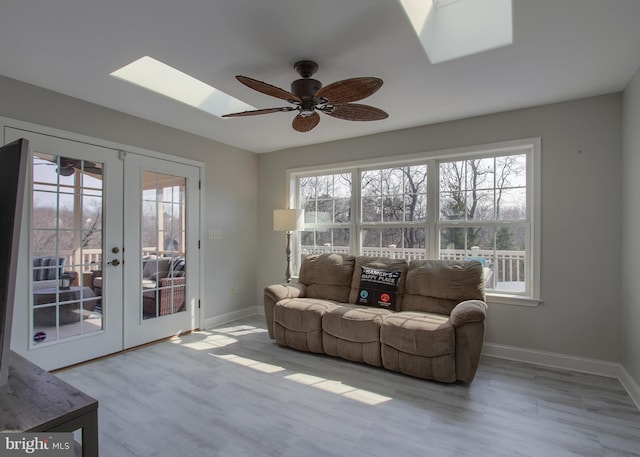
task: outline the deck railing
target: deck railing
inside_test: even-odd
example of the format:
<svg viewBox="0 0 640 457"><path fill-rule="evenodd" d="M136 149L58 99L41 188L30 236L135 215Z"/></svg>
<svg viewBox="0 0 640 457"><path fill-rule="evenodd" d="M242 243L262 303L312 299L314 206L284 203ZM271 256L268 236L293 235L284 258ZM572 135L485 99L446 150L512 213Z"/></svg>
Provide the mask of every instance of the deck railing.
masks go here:
<svg viewBox="0 0 640 457"><path fill-rule="evenodd" d="M469 250L457 249L440 249L440 259L447 260L457 260L474 259L482 261L492 272L494 283L521 282L525 281L525 251L515 250L485 250L473 248ZM362 254L366 256L378 256L394 258L405 258L409 261L414 260L422 260L427 258L425 249L386 247L374 248L364 247ZM345 246L302 246L302 255L327 253L331 252L345 254L350 253L350 248Z"/></svg>
<svg viewBox="0 0 640 457"><path fill-rule="evenodd" d="M525 278L525 251L515 250L485 250L473 248L469 250L455 249L441 249L439 259L452 260L477 259L482 261L486 267L491 269L494 283L524 282ZM67 269L71 269L80 272L102 268L102 249L82 249L82 256L77 256L71 251L59 253L60 257L65 257ZM366 247L363 251L363 255L370 256L380 256L394 258L405 258L409 261L426 259L426 251L422 249L409 248L405 249L393 247L370 248ZM347 246L302 246L301 255L328 253L330 252L348 254L351 249ZM154 247L143 247L143 256L153 255L176 254L171 251L159 251ZM34 256L47 255L55 255L50 253L35 253Z"/></svg>
<svg viewBox="0 0 640 457"><path fill-rule="evenodd" d="M57 253L47 252L38 252L34 253L34 257L45 256L57 256L65 258L65 269L79 272L102 269L102 249L82 249L81 252L77 251L61 251ZM154 247L143 247L143 256L156 255L162 256L167 255L175 256L180 255L184 255L184 253L176 253L176 251L164 250L159 251Z"/></svg>

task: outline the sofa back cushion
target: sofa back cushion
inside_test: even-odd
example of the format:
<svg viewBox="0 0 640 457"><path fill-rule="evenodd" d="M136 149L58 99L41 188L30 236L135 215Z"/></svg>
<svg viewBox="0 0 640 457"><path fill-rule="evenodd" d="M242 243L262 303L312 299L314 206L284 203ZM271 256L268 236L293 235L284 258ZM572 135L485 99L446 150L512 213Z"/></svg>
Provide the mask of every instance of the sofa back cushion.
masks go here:
<svg viewBox="0 0 640 457"><path fill-rule="evenodd" d="M349 296L349 303L355 304L359 303L360 282L362 271L362 267L367 267L380 270L397 271L401 272L400 278L395 296L395 310L402 309L401 305L405 291L405 285L406 273L408 269L408 263L406 259L394 259L382 257L358 256L355 261L355 266L351 283L351 288Z"/></svg>
<svg viewBox="0 0 640 457"><path fill-rule="evenodd" d="M347 254L315 254L306 256L303 260L299 277L299 282L307 286L306 297L319 298L333 300L345 303L348 302L352 277L354 271L355 257Z"/></svg>
<svg viewBox="0 0 640 457"><path fill-rule="evenodd" d="M144 258L143 259L143 279L157 280L164 277L168 276L172 260L170 257L163 257L149 256Z"/></svg>
<svg viewBox="0 0 640 457"><path fill-rule="evenodd" d="M400 310L405 311L416 311L436 313L449 315L454 307L462 301L474 299L485 301L483 267L481 263L477 261L434 260L415 260L410 262L406 277L405 292Z"/></svg>
<svg viewBox="0 0 640 457"><path fill-rule="evenodd" d="M167 277L174 278L181 277L185 276L186 270L186 262L184 257L173 257L171 263L170 270Z"/></svg>
<svg viewBox="0 0 640 457"><path fill-rule="evenodd" d="M45 256L33 257L33 281L56 280L63 272L65 261L64 257Z"/></svg>

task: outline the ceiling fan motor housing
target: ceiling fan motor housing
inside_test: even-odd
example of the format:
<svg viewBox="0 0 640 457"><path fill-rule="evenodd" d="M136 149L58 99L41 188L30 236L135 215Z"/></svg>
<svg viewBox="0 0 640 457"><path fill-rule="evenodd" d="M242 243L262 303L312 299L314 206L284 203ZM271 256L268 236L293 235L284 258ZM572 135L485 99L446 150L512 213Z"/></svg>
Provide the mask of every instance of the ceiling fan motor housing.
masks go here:
<svg viewBox="0 0 640 457"><path fill-rule="evenodd" d="M299 97L302 102L300 105L300 114L303 116L307 116L313 113L315 106L314 97L318 90L322 88L321 82L317 80L309 78L304 78L293 81L291 85L291 93Z"/></svg>

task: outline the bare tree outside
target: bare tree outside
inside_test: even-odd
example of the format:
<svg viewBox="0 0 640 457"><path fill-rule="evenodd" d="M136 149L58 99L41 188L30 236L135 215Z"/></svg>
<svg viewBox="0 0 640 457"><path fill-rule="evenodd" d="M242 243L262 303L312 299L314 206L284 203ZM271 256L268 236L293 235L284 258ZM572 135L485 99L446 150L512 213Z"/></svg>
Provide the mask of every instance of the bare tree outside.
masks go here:
<svg viewBox="0 0 640 457"><path fill-rule="evenodd" d="M348 225L351 221L351 206L352 176L350 172L317 176L305 177L300 179L300 192L301 208L305 210L305 223L309 228L300 233L302 246L313 248L323 246L350 247L350 231ZM324 227L313 227L317 224L322 224Z"/></svg>
<svg viewBox="0 0 640 457"><path fill-rule="evenodd" d="M362 219L363 224L372 223L390 225L386 227L368 227L363 229L363 247L393 247L399 249L425 248L425 233L424 224L427 214L426 189L427 181L427 165L416 165L414 166L396 167L364 171L361 174L361 197Z"/></svg>
<svg viewBox="0 0 640 457"><path fill-rule="evenodd" d="M494 273L515 272L508 278L501 276L499 281L524 284L525 264L524 252L527 248L527 153L514 154L473 159L442 161L437 163L439 180L437 187L438 206L434 201L428 201L427 164L406 165L358 171L360 188L353 191L359 200L359 214L355 215L362 252L371 255L391 255L395 257L426 258L429 237L436 237L441 258L477 258L493 268ZM352 172L303 177L298 179L301 208L305 210L305 231L300 234L303 252L350 252L352 214ZM436 233L427 234L428 211L435 211L438 207ZM498 257L503 261L508 260L512 264L496 264Z"/></svg>
<svg viewBox="0 0 640 457"><path fill-rule="evenodd" d="M522 287L525 275L525 260L520 253L525 251L527 233L525 228L516 224L505 226L500 223L505 221L516 222L526 220L526 154L519 154L478 159L442 162L439 167L440 179L440 248L441 256L448 251L465 252L468 259L476 257L490 267L493 275L492 282L487 286L494 287L500 282L503 288L508 281L516 287ZM513 259L509 258L511 253L517 253ZM453 222L448 226L447 221Z"/></svg>
<svg viewBox="0 0 640 457"><path fill-rule="evenodd" d="M485 221L524 220L526 216L526 155L514 155L501 157L446 162L440 163L440 222L457 221L463 222L476 221ZM453 227L441 231L441 247L453 249L467 249L473 246L492 245L491 239L495 237L497 249L514 249L525 241L514 239L515 234L509 228L487 229L480 227L467 227L463 229Z"/></svg>
<svg viewBox="0 0 640 457"><path fill-rule="evenodd" d="M43 154L35 154L33 158L33 172L34 180L32 216L32 244L34 256L72 256L75 260L74 264L69 263L66 267L89 268L80 264L83 250L100 250L102 246L102 193L101 164L90 162L91 173L84 170L85 165L84 161Z"/></svg>

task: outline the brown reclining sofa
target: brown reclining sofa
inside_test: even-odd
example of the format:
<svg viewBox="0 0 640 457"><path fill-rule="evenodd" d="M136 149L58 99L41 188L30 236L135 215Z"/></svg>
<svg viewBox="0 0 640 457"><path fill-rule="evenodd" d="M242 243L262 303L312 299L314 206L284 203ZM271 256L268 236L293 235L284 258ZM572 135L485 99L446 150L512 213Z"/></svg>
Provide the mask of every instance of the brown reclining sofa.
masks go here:
<svg viewBox="0 0 640 457"><path fill-rule="evenodd" d="M269 336L280 345L304 351L326 354L399 372L416 377L450 383L458 381L471 382L476 372L482 350L486 310L482 264L478 261L416 260L408 262L404 259L378 258L337 254L315 254L304 258L297 283L275 284L264 289L264 307Z"/></svg>

